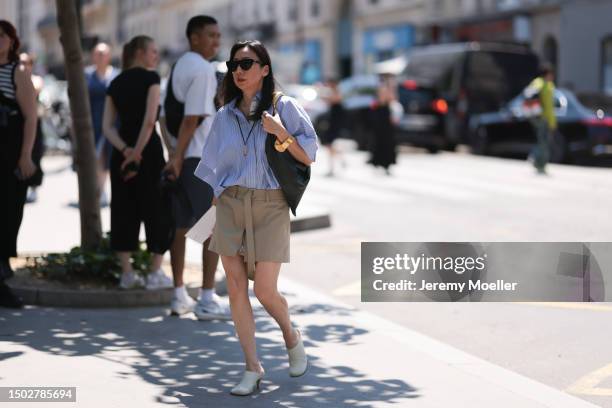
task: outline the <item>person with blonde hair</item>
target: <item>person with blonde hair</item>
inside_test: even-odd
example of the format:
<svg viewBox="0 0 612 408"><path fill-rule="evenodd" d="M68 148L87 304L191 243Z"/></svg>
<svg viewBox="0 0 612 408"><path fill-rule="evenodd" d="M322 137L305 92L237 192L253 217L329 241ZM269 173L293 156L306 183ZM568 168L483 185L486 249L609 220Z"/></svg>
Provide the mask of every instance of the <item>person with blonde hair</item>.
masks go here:
<svg viewBox="0 0 612 408"><path fill-rule="evenodd" d="M147 276L146 288L153 289L172 286L172 280L164 274L161 265L164 253L169 247L169 232L164 228L160 184L160 179L165 163L161 141L155 129L160 99L160 77L154 70L158 63L158 51L155 42L148 36L137 36L124 46L123 55L123 72L112 81L108 89L104 108L103 125L104 133L114 147L111 157L111 232L110 247L117 252L122 270L120 288L127 289L145 286L145 280L133 270L131 264L131 253L138 250L140 225L144 223L148 250L153 254L151 271ZM119 128L115 127L119 118Z"/></svg>

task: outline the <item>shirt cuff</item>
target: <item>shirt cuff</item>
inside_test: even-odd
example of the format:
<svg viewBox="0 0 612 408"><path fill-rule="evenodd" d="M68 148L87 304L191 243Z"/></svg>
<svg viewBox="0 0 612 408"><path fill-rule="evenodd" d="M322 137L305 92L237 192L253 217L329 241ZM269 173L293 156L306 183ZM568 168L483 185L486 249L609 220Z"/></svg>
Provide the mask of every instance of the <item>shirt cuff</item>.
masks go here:
<svg viewBox="0 0 612 408"><path fill-rule="evenodd" d="M214 196L218 199L225 189L225 188L221 186L217 186L213 188Z"/></svg>
<svg viewBox="0 0 612 408"><path fill-rule="evenodd" d="M316 158L316 153L318 149L317 143L316 141L316 137L314 137L303 135L297 135L299 136L294 136L311 161L314 162Z"/></svg>
<svg viewBox="0 0 612 408"><path fill-rule="evenodd" d="M217 186L216 175L209 167L205 165L200 161L195 171L194 170L194 175L211 186L216 195L217 190L220 186Z"/></svg>

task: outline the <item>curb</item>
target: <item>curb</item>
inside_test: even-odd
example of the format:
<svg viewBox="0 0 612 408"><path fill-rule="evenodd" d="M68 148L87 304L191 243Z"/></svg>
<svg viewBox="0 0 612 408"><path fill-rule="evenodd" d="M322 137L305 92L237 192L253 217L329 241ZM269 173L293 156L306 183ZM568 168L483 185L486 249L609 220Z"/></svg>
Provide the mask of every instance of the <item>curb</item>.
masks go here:
<svg viewBox="0 0 612 408"><path fill-rule="evenodd" d="M20 296L25 304L30 305L53 307L88 308L122 308L156 306L162 306L169 305L173 296L173 288L152 290L81 290L47 289L34 288L15 286L11 285L10 280L5 283L13 290L16 295ZM195 298L198 291L198 287L187 287L188 293Z"/></svg>
<svg viewBox="0 0 612 408"><path fill-rule="evenodd" d="M171 303L173 296L173 289L146 290L142 289L132 290L110 290L58 289L38 288L12 285L8 279L7 284L13 290L16 295L20 296L25 304L50 307L87 308L124 308L158 306L165 306ZM290 223L291 233L327 228L331 226L330 215L322 212L302 217L293 218ZM198 287L187 287L188 292L194 299L197 295ZM222 295L226 294L224 279L222 284L217 286L217 292Z"/></svg>
<svg viewBox="0 0 612 408"><path fill-rule="evenodd" d="M319 229L327 228L331 227L331 219L329 214L322 214L320 215L315 215L308 217L298 217L291 220L290 227L290 232L293 233Z"/></svg>

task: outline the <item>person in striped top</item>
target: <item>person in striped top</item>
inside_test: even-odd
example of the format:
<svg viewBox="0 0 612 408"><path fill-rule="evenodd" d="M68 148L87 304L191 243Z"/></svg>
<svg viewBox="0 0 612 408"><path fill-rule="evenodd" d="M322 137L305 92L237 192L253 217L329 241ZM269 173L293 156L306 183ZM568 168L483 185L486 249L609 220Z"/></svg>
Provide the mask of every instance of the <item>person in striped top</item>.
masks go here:
<svg viewBox="0 0 612 408"><path fill-rule="evenodd" d="M8 258L17 256L17 238L22 219L27 189L27 180L35 174L36 167L32 159L32 152L35 138L37 118L36 105L36 93L30 76L23 65L19 63L18 51L20 44L14 25L5 20L0 20L0 191L2 195L0 202L0 306L21 307L22 301L12 293L4 281L13 275Z"/></svg>

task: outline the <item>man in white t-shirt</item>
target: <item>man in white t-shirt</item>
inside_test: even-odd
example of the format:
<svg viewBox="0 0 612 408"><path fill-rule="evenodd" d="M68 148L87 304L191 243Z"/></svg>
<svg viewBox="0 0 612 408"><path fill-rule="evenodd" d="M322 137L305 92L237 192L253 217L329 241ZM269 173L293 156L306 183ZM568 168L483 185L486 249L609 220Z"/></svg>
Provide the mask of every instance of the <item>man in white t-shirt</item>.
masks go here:
<svg viewBox="0 0 612 408"><path fill-rule="evenodd" d="M209 60L217 54L220 42L220 32L216 20L209 16L200 15L191 18L187 24L186 35L189 41L190 50L180 57L174 66L167 86L162 113L162 131L170 156L164 171L167 178L175 183L172 194L172 207L176 228L176 235L170 251L175 290L171 306L172 313L179 315L194 311L199 320L224 319L229 320L231 316L228 308L214 292L215 273L219 258L217 254L208 250L209 239L203 244L203 283L198 303L189 297L184 285L183 276L185 257L185 234L205 213L212 205L213 189L194 175L198 163L216 111L214 100L217 89L215 70Z"/></svg>

